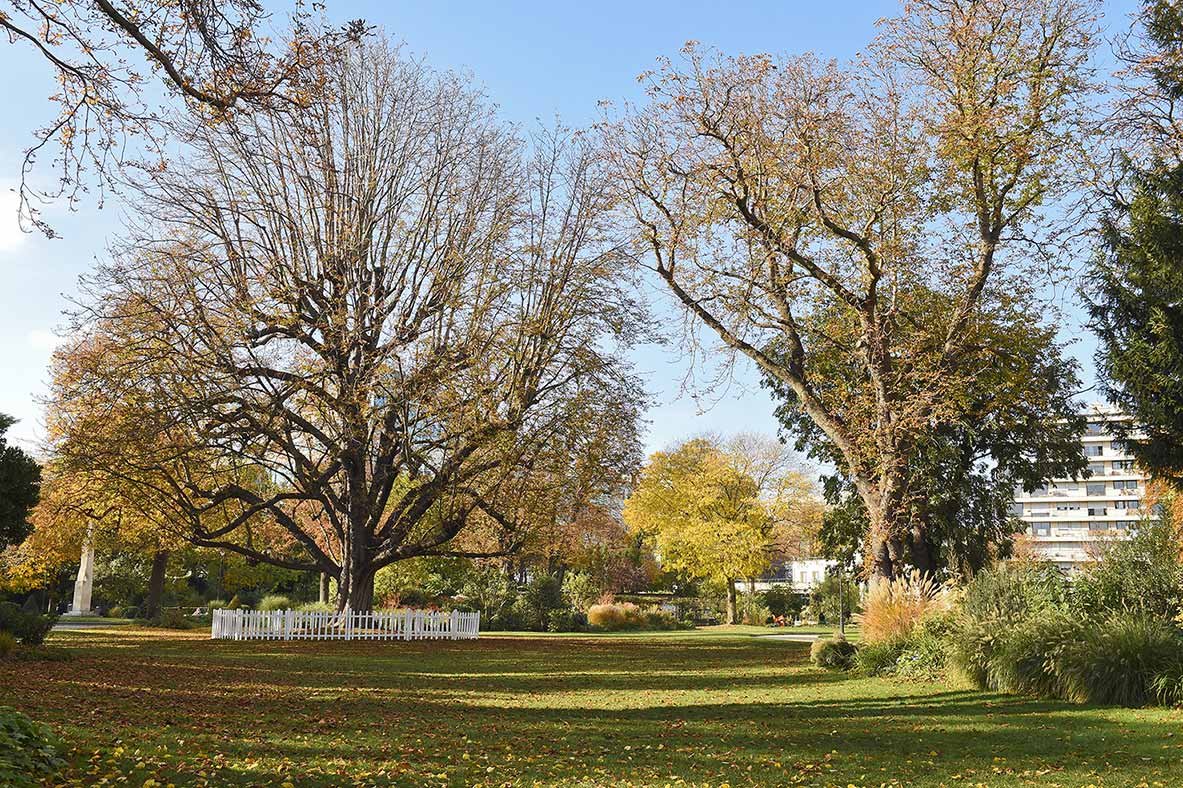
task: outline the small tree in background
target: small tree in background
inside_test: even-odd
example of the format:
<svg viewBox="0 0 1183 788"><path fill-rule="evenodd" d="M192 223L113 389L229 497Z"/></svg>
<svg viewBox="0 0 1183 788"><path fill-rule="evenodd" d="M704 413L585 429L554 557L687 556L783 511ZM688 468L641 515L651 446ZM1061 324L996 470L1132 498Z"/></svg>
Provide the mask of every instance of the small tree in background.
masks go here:
<svg viewBox="0 0 1183 788"><path fill-rule="evenodd" d="M37 462L20 448L8 444L4 433L15 423L15 419L0 413L0 552L9 546L21 544L32 530L28 515L38 501L40 492L41 469Z"/></svg>
<svg viewBox="0 0 1183 788"><path fill-rule="evenodd" d="M804 475L790 467L790 455L777 443L743 436L728 443L706 437L689 440L670 451L652 454L624 508L625 522L653 540L661 564L690 578L724 585L727 590L727 624L736 622L736 582L766 573L773 559L801 540L801 534L815 531L821 515L821 507Z"/></svg>

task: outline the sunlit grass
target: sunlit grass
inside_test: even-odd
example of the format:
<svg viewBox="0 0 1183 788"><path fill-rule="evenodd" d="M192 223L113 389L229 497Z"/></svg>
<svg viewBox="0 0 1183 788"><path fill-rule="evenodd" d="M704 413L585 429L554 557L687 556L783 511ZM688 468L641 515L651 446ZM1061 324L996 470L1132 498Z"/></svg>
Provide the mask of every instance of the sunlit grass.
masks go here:
<svg viewBox="0 0 1183 788"><path fill-rule="evenodd" d="M55 726L73 746L66 781L75 785L119 784L306 786L366 785L747 786L1060 786L1175 786L1183 783L1183 719L1178 711L1093 709L971 691L958 687L858 678L821 672L808 665L806 645L758 638L741 629L593 638L490 636L475 642L298 643L209 641L206 633L131 629L55 633L51 642L78 650L72 663L0 663L0 704L13 705Z"/></svg>

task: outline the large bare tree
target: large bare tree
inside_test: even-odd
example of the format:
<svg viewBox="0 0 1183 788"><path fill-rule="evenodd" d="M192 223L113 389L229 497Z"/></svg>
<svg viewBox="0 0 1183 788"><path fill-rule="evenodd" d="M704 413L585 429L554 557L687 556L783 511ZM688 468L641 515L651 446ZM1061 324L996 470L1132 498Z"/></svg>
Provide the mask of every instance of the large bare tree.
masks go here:
<svg viewBox="0 0 1183 788"><path fill-rule="evenodd" d="M338 579L340 604L363 610L371 605L373 572L392 562L419 555L495 555L514 549L549 482L580 459L557 448L578 445L582 426L605 415L635 420L640 392L619 353L638 326L605 174L583 140L559 129L524 141L497 119L488 102L456 75L437 72L380 42L349 46L319 66L325 96L300 113L257 113L191 129L192 160L150 175L137 205L143 216L93 283L78 320L82 337L113 336L119 352L55 392L63 408L85 390L111 403L142 402L152 433L124 451L108 450L75 431L59 443L84 467L139 476L172 498L187 539L279 565L325 572Z"/></svg>
<svg viewBox="0 0 1183 788"><path fill-rule="evenodd" d="M875 575L890 577L908 558L914 497L926 495L909 477L909 461L930 432L956 417L964 384L986 365L1009 363L983 341L984 312L1012 308L1009 292L1029 293L1032 274L1055 261L1073 181L1086 124L1095 4L1073 0L916 0L885 26L864 55L846 67L812 57L723 56L689 45L679 61L666 61L645 77L650 101L607 119L605 140L642 242L658 274L695 323L711 331L729 352L746 356L785 391L834 446L868 511L871 524L866 554ZM837 357L853 360L855 374L827 375Z"/></svg>

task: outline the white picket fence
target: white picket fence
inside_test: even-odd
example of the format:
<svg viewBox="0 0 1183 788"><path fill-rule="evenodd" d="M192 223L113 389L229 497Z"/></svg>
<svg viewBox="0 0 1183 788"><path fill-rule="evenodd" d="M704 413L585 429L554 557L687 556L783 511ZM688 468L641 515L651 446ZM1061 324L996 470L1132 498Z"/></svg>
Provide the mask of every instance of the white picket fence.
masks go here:
<svg viewBox="0 0 1183 788"><path fill-rule="evenodd" d="M327 640L331 639L358 640L474 639L479 637L479 612L442 612L407 609L373 612L309 612L289 610L265 611L217 609L213 611L211 639L254 640Z"/></svg>

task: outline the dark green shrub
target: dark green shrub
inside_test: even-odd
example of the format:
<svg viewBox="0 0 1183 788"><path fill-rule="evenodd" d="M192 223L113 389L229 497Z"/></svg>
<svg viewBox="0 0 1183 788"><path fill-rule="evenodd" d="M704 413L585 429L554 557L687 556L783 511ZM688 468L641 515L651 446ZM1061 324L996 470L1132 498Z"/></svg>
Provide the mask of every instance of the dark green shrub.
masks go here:
<svg viewBox="0 0 1183 788"><path fill-rule="evenodd" d="M226 609L231 610L237 610L242 608L243 604L239 596L236 593L226 605Z"/></svg>
<svg viewBox="0 0 1183 788"><path fill-rule="evenodd" d="M812 643L810 650L810 658L816 666L829 670L848 670L852 667L857 650L856 646L843 638L820 638Z"/></svg>
<svg viewBox="0 0 1183 788"><path fill-rule="evenodd" d="M560 609L566 606L562 594L562 586L558 579L547 575L542 575L533 579L527 587L524 595L528 602L542 614L552 610Z"/></svg>
<svg viewBox="0 0 1183 788"><path fill-rule="evenodd" d="M1178 661L1174 664L1168 666L1155 675L1151 682L1151 689L1156 700L1163 705L1178 705L1183 704L1183 661Z"/></svg>
<svg viewBox="0 0 1183 788"><path fill-rule="evenodd" d="M129 619L138 619L140 616L140 607L130 605L122 608L122 617Z"/></svg>
<svg viewBox="0 0 1183 788"><path fill-rule="evenodd" d="M14 603L6 602L0 602L0 632L8 632L25 645L41 645L57 620L57 616L47 616L36 613L27 613Z"/></svg>
<svg viewBox="0 0 1183 788"><path fill-rule="evenodd" d="M429 608L435 606L437 602L436 598L425 591L417 588L405 588L398 591L397 595L398 599L398 606L404 608L413 608L420 609Z"/></svg>
<svg viewBox="0 0 1183 788"><path fill-rule="evenodd" d="M5 658L15 651L17 647L17 639L12 633L6 632L0 632L0 658Z"/></svg>
<svg viewBox="0 0 1183 788"><path fill-rule="evenodd" d="M587 615L583 612L568 608L568 609L551 611L548 616L547 623L547 632L582 632L588 629Z"/></svg>
<svg viewBox="0 0 1183 788"><path fill-rule="evenodd" d="M870 643L863 643L855 655L853 665L861 675L871 676L893 675L896 670L897 664L905 648L905 640L887 640Z"/></svg>
<svg viewBox="0 0 1183 788"><path fill-rule="evenodd" d="M1059 666L1065 699L1080 702L1137 707L1156 700L1156 678L1177 673L1183 656L1183 639L1177 631L1158 620L1144 616L1122 616L1091 625L1083 629L1079 638L1065 650Z"/></svg>
<svg viewBox="0 0 1183 788"><path fill-rule="evenodd" d="M195 623L189 620L183 611L177 608L166 608L161 611L160 615L150 621L150 625L161 628L182 630L194 628Z"/></svg>
<svg viewBox="0 0 1183 788"><path fill-rule="evenodd" d="M979 689L988 689L990 684L989 671L991 658L1000 641L1003 632L993 620L980 620L964 617L959 623L948 659L948 666L954 672L959 674Z"/></svg>
<svg viewBox="0 0 1183 788"><path fill-rule="evenodd" d="M774 586L758 595L763 604L767 607L772 616L783 617L794 621L801 613L808 601L807 595L796 593L790 586Z"/></svg>
<svg viewBox="0 0 1183 788"><path fill-rule="evenodd" d="M47 725L33 721L25 715L6 707L0 707L0 784L9 788L33 788L47 782L65 763L57 754L63 750L62 744Z"/></svg>

